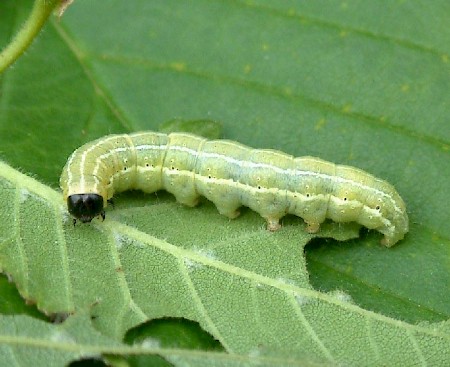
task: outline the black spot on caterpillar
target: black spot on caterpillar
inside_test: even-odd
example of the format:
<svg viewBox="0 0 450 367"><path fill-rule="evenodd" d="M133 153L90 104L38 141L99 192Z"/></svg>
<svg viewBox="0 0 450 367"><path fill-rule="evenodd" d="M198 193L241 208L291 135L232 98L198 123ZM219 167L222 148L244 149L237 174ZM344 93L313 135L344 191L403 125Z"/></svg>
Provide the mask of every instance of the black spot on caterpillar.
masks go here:
<svg viewBox="0 0 450 367"><path fill-rule="evenodd" d="M69 158L62 172L60 183L70 214L83 222L90 222L95 216L104 215L104 208L115 192L131 189L153 192L163 189L173 194L179 202L189 206L195 206L200 196L204 196L215 204L220 213L232 219L239 215L237 209L241 206L246 206L259 213L267 222L269 231L280 228L279 220L286 214L292 214L304 218L309 232L317 232L322 222L329 218L337 222L348 222L355 221L368 228L375 229L384 234L383 244L390 247L403 238L408 229L408 219L404 203L392 185L356 168L335 164L313 157L294 157L278 151L253 149L233 141L221 140L209 140L187 133L170 133L141 132L128 135L111 135L88 143L77 149Z"/></svg>

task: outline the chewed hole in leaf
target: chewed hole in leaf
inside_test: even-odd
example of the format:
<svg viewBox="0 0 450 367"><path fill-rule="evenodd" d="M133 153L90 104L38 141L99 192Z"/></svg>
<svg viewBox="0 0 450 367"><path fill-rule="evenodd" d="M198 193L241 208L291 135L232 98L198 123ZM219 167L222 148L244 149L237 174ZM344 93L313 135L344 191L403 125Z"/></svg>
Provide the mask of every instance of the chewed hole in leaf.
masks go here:
<svg viewBox="0 0 450 367"><path fill-rule="evenodd" d="M155 348L159 347L164 348L177 348L196 349L220 351L224 350L221 344L212 336L200 327L200 325L196 322L182 318L163 318L152 320L139 325L129 330L124 337L124 342L131 345L141 345Z"/></svg>
<svg viewBox="0 0 450 367"><path fill-rule="evenodd" d="M84 359L84 358L72 362L67 366L72 367L99 367L108 366L106 363L99 359L92 358L88 358Z"/></svg>

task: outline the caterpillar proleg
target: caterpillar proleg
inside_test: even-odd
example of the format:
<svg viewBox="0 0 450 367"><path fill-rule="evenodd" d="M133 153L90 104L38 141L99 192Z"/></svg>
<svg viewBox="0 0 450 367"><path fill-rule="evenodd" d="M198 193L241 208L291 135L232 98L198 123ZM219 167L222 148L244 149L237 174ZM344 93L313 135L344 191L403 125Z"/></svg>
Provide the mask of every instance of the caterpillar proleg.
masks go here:
<svg viewBox="0 0 450 367"><path fill-rule="evenodd" d="M403 238L408 229L408 218L403 201L392 185L356 168L335 164L313 157L296 157L274 150L253 149L236 142L225 140L210 140L190 134L182 133L167 134L152 132L140 132L131 134L110 135L88 143L77 149L69 158L62 172L60 183L70 213L82 222L90 222L96 215L104 216L104 209L114 193L130 189L138 189L149 193L164 189L173 194L178 202L190 206L195 206L200 196L204 196L215 204L220 213L230 218L237 218L239 206L247 206L266 219L269 231L280 228L279 220L288 213L304 218L309 232L318 232L321 223L328 218L337 222L356 222L370 229L374 229L384 234L383 245L390 247Z"/></svg>

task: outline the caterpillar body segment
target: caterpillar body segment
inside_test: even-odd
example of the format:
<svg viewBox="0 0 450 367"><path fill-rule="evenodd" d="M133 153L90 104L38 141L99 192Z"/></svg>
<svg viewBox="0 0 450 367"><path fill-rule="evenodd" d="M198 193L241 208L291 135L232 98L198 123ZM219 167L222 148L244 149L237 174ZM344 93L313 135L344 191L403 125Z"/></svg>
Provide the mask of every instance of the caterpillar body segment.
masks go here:
<svg viewBox="0 0 450 367"><path fill-rule="evenodd" d="M110 135L83 145L70 156L62 172L60 183L70 214L83 222L90 222L95 216L104 215L104 208L115 193L131 189L153 192L163 189L173 194L179 202L189 206L196 206L201 195L213 202L220 213L230 218L237 218L239 206L246 206L259 213L268 222L268 229L275 230L280 227L279 220L288 213L304 218L309 232L318 232L321 223L328 219L338 222L357 222L368 228L377 230L384 235L383 244L390 247L403 238L408 229L408 218L403 201L392 185L357 168L335 164L313 157L295 157L275 150L253 149L236 142L225 140L208 140L191 134L181 133L166 134L151 132L140 132L132 134Z"/></svg>

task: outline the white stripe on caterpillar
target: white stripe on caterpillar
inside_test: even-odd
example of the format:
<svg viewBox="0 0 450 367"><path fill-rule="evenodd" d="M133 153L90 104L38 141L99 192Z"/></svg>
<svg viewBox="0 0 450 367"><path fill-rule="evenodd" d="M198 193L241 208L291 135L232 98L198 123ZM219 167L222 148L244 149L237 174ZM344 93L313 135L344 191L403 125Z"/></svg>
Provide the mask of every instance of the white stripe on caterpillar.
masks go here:
<svg viewBox="0 0 450 367"><path fill-rule="evenodd" d="M249 207L266 219L270 230L279 229L279 219L288 213L303 217L310 232L316 232L323 221L328 218L338 222L355 221L371 229L375 229L384 234L383 245L391 246L403 238L408 229L408 219L404 203L396 191L390 184L356 168L333 164L314 157L294 157L278 151L253 149L232 141L222 140L208 140L191 134L179 133L166 134L150 132L142 132L128 135L111 135L86 144L75 151L68 160L61 176L60 183L70 214L84 222L90 222L94 216L104 215L104 208L114 192L135 189L151 192L163 189L175 195L177 200L186 205L193 206L197 204L199 196L204 196L215 204L221 214L234 218L238 215L237 209L243 205Z"/></svg>

